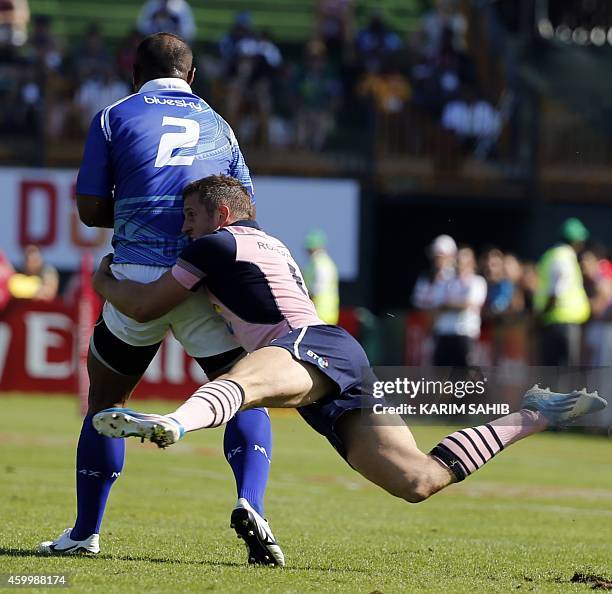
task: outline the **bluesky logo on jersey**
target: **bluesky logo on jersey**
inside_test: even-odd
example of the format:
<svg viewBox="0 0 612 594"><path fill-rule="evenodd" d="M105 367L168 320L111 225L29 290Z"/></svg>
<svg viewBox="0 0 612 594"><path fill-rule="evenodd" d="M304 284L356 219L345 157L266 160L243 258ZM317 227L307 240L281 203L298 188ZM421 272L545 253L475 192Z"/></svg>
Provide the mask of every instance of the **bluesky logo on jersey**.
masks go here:
<svg viewBox="0 0 612 594"><path fill-rule="evenodd" d="M187 101L183 99L162 98L155 96L151 96L143 95L144 100L146 104L153 105L165 105L179 107L189 108L194 109L197 111L202 111L203 109L202 105L198 102L192 101Z"/></svg>
<svg viewBox="0 0 612 594"><path fill-rule="evenodd" d="M322 357L318 355L311 350L308 350L306 354L317 362L318 366L322 368L323 369L327 368L329 366L329 362L327 358Z"/></svg>

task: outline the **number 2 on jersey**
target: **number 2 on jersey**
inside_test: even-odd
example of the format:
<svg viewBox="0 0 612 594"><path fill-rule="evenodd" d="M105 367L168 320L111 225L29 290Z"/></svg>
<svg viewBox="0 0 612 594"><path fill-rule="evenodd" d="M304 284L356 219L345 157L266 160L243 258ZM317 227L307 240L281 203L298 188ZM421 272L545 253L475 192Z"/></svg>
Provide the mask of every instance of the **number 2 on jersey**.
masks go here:
<svg viewBox="0 0 612 594"><path fill-rule="evenodd" d="M162 126L171 126L183 128L184 132L167 132L161 135L155 163L156 168L167 166L191 166L196 155L179 155L171 156L174 150L180 148L188 148L195 147L198 143L200 132L200 127L197 121L189 119L166 116L164 116L162 122Z"/></svg>

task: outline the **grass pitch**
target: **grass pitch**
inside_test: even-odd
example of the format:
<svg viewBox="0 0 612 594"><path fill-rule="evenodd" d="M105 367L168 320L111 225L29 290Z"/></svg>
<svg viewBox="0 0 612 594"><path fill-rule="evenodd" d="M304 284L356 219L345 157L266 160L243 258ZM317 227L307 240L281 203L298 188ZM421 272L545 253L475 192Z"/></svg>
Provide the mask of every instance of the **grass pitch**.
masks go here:
<svg viewBox="0 0 612 594"><path fill-rule="evenodd" d="M275 442L266 513L287 557L286 569L247 567L244 548L227 525L235 498L233 478L221 452L222 430L202 431L165 451L128 439L126 466L111 495L101 535L102 554L93 558L38 557L33 551L38 542L55 537L75 519L74 458L80 423L74 398L4 396L0 397L0 573L68 574L73 592L344 592L547 592L590 591L596 584L588 575L612 582L612 442L607 438L565 434L544 434L514 445L471 478L418 505L405 504L359 478L295 413L272 414ZM449 428L416 428L415 435L422 448L431 448ZM160 412L172 410L172 402L137 403L136 408ZM576 573L586 576L585 583L571 582Z"/></svg>

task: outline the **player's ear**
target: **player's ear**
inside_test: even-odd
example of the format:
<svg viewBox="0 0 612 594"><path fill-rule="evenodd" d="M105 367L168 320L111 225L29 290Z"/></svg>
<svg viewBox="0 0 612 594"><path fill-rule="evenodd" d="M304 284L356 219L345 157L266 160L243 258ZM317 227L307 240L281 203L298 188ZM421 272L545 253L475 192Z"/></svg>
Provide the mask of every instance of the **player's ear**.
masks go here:
<svg viewBox="0 0 612 594"><path fill-rule="evenodd" d="M190 86L193 84L195 77L196 67L194 66L192 66L187 75L187 82Z"/></svg>
<svg viewBox="0 0 612 594"><path fill-rule="evenodd" d="M138 92L141 86L139 82L140 76L139 69L137 65L138 64L134 64L132 71L132 83L134 92Z"/></svg>
<svg viewBox="0 0 612 594"><path fill-rule="evenodd" d="M228 225L230 221L230 210L228 206L224 204L220 204L218 208L219 220L219 226L220 228Z"/></svg>

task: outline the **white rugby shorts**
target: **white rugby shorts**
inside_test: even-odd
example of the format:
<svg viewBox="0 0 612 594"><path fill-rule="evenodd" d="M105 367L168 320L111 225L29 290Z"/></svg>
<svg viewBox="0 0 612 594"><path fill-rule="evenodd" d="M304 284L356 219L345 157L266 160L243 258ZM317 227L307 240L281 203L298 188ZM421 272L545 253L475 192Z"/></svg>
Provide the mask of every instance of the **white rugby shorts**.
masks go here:
<svg viewBox="0 0 612 594"><path fill-rule="evenodd" d="M103 309L103 318L107 327L117 338L132 346L148 346L162 341L168 331L172 332L190 357L210 357L234 349L239 346L229 331L224 321L213 309L211 302L204 291L200 290L192 295L184 302L160 318L146 323L140 323L119 312L112 304L105 302ZM154 282L170 268L135 264L111 264L111 270L116 278L133 280L144 283Z"/></svg>

